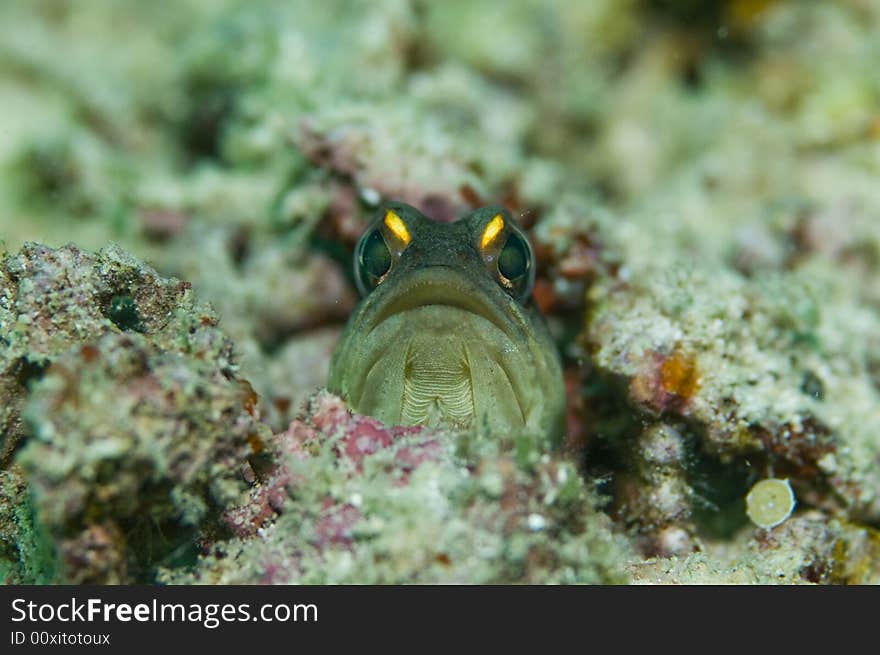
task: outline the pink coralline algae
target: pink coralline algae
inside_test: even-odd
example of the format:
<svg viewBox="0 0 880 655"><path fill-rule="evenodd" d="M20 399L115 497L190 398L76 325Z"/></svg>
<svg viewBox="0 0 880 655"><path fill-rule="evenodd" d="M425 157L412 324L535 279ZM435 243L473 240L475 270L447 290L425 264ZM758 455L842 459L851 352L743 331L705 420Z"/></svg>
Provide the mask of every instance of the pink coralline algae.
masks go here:
<svg viewBox="0 0 880 655"><path fill-rule="evenodd" d="M361 475L369 458L380 451L395 448L392 463L385 472L396 477L398 485L406 485L413 470L425 462L439 460L443 450L437 434L427 427L386 426L375 418L351 413L340 398L326 393L320 393L311 400L306 416L293 420L286 431L274 435L272 443L276 463L264 476L258 476L250 464L245 465L244 476L254 484L245 503L226 512L224 519L238 537L250 537L284 511L284 504L300 482L290 466L294 461L309 458L328 440L334 441L333 452L338 464L350 467L349 477ZM338 503L328 497L324 502L315 530L319 543L345 543L352 525L360 518L360 510L348 503Z"/></svg>

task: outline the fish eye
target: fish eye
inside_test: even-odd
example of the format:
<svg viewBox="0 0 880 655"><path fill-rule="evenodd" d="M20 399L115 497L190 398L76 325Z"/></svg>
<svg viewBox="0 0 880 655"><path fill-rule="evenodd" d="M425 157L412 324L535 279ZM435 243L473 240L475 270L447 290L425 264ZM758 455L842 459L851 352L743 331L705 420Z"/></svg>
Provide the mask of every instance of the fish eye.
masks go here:
<svg viewBox="0 0 880 655"><path fill-rule="evenodd" d="M508 280L512 282L518 280L528 273L529 267L529 263L528 248L523 239L515 233L511 233L501 251L498 258L498 268L500 273Z"/></svg>
<svg viewBox="0 0 880 655"><path fill-rule="evenodd" d="M391 252L380 230L374 229L362 237L356 252L356 279L359 290L364 295L377 286L383 277L390 270L392 262Z"/></svg>
<svg viewBox="0 0 880 655"><path fill-rule="evenodd" d="M533 253L529 241L512 220L492 208L494 216L484 223L485 213L479 223L483 226L479 233L478 246L484 261L500 286L521 303L525 300L531 292L535 276L533 261ZM475 215L480 219L480 212Z"/></svg>
<svg viewBox="0 0 880 655"><path fill-rule="evenodd" d="M509 289L517 299L521 301L525 299L531 291L534 278L534 271L532 263L532 253L530 244L521 234L512 230L498 255L497 263L499 275L503 285Z"/></svg>

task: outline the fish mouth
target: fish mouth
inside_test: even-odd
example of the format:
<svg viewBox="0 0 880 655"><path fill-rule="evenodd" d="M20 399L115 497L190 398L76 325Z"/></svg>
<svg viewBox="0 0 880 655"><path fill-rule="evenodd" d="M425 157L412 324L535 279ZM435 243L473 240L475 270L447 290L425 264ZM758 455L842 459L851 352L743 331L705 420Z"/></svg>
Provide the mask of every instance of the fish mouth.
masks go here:
<svg viewBox="0 0 880 655"><path fill-rule="evenodd" d="M532 402L529 398L534 370L528 330L528 318L523 309L491 280L473 280L452 267L432 266L410 273L383 296L377 293L360 318L359 359L349 371L348 396L355 408L391 423L427 424L424 404L435 401L444 407L452 423L466 424L465 414L489 411L484 398L493 397L511 425L527 424ZM383 382L377 387L374 376L381 376ZM383 401L374 400L378 393Z"/></svg>
<svg viewBox="0 0 880 655"><path fill-rule="evenodd" d="M454 268L435 265L412 273L403 281L397 284L387 298L376 299L380 302L367 320L366 335L370 334L390 317L414 309L427 306L446 306L484 317L514 342L522 342L526 337L524 326L526 321L517 303L499 288L486 289L486 284L477 283Z"/></svg>
<svg viewBox="0 0 880 655"><path fill-rule="evenodd" d="M392 424L411 425L445 425L461 428L489 410L488 402L504 415L504 422L511 427L527 424L530 413L528 396L532 368L525 362L528 355L482 315L447 305L426 304L392 314L376 328L374 339L368 336L365 343L366 355L351 380L350 397L357 409ZM433 416L429 405L437 410Z"/></svg>

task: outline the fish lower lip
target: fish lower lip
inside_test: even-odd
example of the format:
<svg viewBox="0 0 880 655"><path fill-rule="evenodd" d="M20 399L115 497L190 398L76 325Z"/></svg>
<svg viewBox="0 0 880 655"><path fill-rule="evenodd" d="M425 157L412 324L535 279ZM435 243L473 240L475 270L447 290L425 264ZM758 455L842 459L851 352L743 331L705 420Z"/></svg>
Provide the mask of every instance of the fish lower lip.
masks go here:
<svg viewBox="0 0 880 655"><path fill-rule="evenodd" d="M392 316L409 310L427 306L447 306L478 315L488 320L516 342L519 335L514 334L509 315L504 311L483 298L483 293L472 285L466 289L452 283L439 283L435 281L423 281L406 286L395 298L389 300L371 323L370 333L384 321Z"/></svg>

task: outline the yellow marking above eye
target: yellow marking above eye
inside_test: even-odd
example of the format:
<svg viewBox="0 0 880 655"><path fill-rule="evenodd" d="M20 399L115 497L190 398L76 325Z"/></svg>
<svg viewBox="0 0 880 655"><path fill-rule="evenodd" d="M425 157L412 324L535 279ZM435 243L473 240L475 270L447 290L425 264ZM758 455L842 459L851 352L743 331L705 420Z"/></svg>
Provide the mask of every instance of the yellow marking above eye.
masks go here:
<svg viewBox="0 0 880 655"><path fill-rule="evenodd" d="M411 240L410 234L404 222L394 211L388 210L385 215L384 222L387 228L393 233L395 237L405 245L407 245Z"/></svg>
<svg viewBox="0 0 880 655"><path fill-rule="evenodd" d="M500 234L504 227L504 221L501 214L496 214L486 226L481 239L481 248L484 249L494 241L496 237Z"/></svg>

